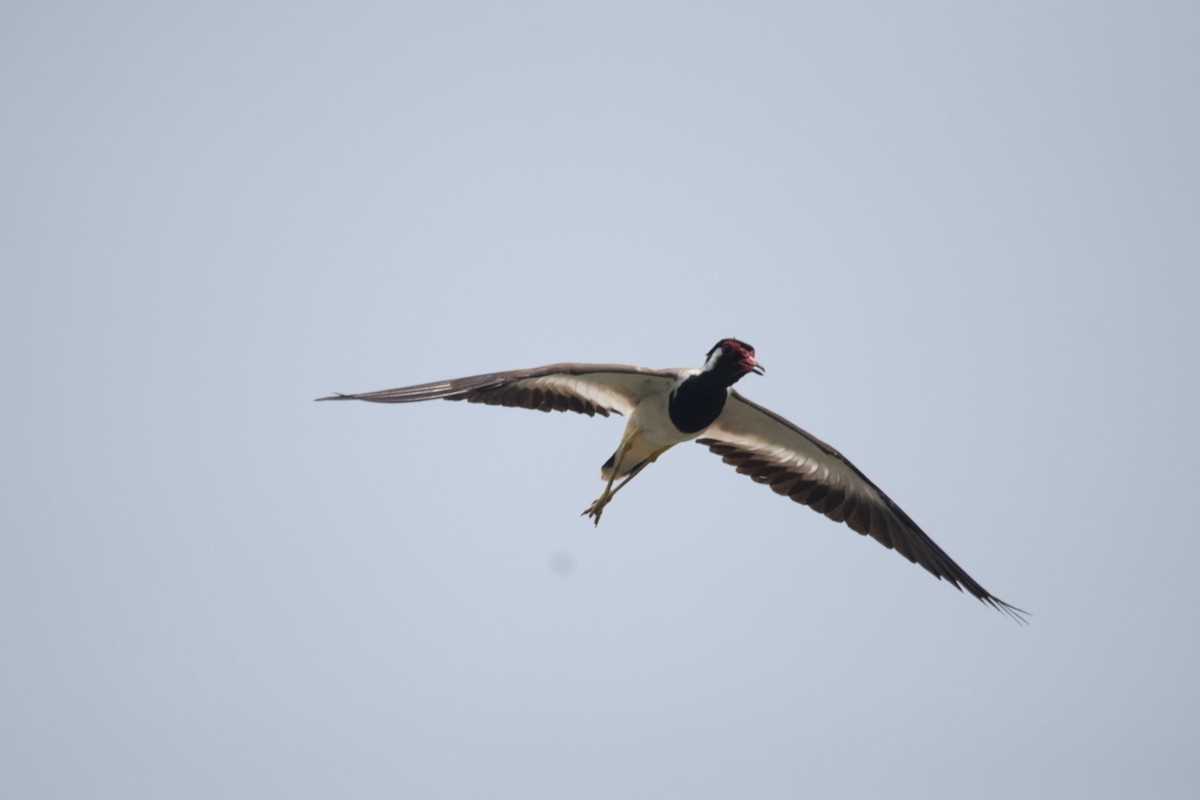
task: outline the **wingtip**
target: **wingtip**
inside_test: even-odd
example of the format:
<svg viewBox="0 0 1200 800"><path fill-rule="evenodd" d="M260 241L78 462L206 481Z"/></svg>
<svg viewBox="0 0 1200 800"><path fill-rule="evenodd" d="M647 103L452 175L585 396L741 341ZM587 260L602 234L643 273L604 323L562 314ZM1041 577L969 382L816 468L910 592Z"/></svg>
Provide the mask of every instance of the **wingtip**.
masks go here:
<svg viewBox="0 0 1200 800"><path fill-rule="evenodd" d="M328 396L317 398L313 401L318 402L334 400L339 400L352 399L352 395L340 393L335 393Z"/></svg>
<svg viewBox="0 0 1200 800"><path fill-rule="evenodd" d="M994 597L990 596L982 600L996 610L1015 621L1018 625L1025 626L1030 624L1029 618L1033 615L1029 612L1011 605Z"/></svg>

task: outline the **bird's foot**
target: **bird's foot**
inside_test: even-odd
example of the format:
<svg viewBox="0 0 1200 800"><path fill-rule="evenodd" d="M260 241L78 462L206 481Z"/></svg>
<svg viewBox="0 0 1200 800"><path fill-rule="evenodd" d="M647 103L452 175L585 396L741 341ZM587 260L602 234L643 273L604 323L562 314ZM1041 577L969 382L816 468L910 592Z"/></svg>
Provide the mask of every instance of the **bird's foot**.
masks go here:
<svg viewBox="0 0 1200 800"><path fill-rule="evenodd" d="M594 501L581 515L585 515L594 520L594 525L598 525L602 512L612 496L606 493Z"/></svg>

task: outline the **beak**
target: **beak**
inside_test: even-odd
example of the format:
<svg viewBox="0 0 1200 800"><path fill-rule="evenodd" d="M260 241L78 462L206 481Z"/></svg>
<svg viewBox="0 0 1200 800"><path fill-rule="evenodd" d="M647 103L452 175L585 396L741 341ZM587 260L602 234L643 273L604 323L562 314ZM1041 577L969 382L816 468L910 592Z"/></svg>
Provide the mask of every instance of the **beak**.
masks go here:
<svg viewBox="0 0 1200 800"><path fill-rule="evenodd" d="M751 371L759 375L765 375L765 368L756 362Z"/></svg>

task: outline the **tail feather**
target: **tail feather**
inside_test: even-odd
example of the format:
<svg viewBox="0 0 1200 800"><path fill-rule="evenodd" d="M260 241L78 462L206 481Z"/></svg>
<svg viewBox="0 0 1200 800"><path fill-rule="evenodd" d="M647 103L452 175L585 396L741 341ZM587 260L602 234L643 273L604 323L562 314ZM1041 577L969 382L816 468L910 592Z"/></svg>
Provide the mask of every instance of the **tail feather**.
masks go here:
<svg viewBox="0 0 1200 800"><path fill-rule="evenodd" d="M616 457L616 453L615 451L604 464L601 468L601 479L604 480L614 479L613 472Z"/></svg>
<svg viewBox="0 0 1200 800"><path fill-rule="evenodd" d="M636 463L629 461L617 475L613 476L613 472L616 456L615 451L601 468L601 479L606 481L612 479L618 479L624 477L635 470L640 468L648 462L653 460L653 458L648 458Z"/></svg>

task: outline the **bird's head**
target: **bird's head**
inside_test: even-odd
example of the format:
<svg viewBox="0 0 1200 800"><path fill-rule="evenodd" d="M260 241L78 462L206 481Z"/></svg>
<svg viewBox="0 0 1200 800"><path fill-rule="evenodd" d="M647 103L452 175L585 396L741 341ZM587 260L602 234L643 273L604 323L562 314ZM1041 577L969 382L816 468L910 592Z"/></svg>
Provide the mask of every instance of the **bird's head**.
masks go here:
<svg viewBox="0 0 1200 800"><path fill-rule="evenodd" d="M730 379L730 385L748 373L764 374L765 369L757 363L754 347L735 339L729 338L719 341L708 353L704 371L720 374Z"/></svg>

